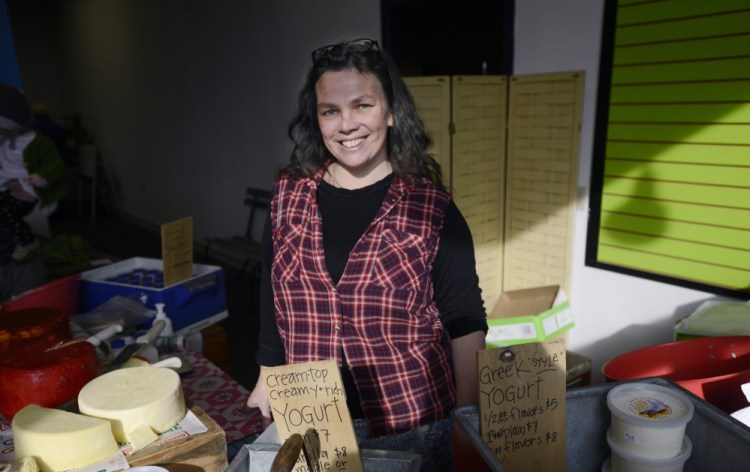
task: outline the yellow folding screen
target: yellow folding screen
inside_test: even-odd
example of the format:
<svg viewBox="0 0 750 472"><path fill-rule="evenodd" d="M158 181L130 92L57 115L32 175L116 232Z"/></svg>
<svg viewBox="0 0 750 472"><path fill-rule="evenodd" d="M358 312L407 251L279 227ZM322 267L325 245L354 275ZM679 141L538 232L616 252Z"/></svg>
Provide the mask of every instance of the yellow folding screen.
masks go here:
<svg viewBox="0 0 750 472"><path fill-rule="evenodd" d="M682 0L650 1L623 0L606 2L606 8L592 187L592 202L587 263L708 291L736 295L750 291L750 3L746 0Z"/></svg>

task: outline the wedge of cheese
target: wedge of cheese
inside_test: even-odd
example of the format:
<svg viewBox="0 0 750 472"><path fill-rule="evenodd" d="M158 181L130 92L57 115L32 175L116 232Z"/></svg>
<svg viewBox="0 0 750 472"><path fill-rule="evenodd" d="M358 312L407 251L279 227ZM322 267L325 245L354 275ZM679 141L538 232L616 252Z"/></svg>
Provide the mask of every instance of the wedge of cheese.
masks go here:
<svg viewBox="0 0 750 472"><path fill-rule="evenodd" d="M185 400L179 376L174 370L149 366L119 369L102 375L91 381L81 389L78 398L79 411L83 414L111 421L113 434L118 441L130 443L137 451L157 439L159 434L173 428L186 414Z"/></svg>
<svg viewBox="0 0 750 472"><path fill-rule="evenodd" d="M20 410L14 417L11 423L16 457L20 458L33 457L41 470L45 472L61 471L83 466L103 459L117 452L119 448L112 433L110 423L103 420L61 410L47 408L32 404Z"/></svg>

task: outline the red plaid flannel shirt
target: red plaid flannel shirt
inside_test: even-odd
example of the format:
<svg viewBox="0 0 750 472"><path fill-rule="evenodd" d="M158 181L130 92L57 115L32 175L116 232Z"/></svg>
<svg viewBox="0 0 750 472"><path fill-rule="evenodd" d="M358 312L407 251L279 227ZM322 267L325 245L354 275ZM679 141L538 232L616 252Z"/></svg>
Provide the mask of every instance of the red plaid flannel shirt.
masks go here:
<svg viewBox="0 0 750 472"><path fill-rule="evenodd" d="M335 287L327 270L322 237L322 221L315 202L318 178L295 180L283 178L276 181L271 209L274 255L271 271L277 321L288 364L333 359L340 363L344 352L359 391L371 434L377 436L404 432L448 417L455 403L450 340L434 302L431 269L437 250L445 209L450 200L450 195L427 180L396 176L376 217L355 246L339 283Z"/></svg>

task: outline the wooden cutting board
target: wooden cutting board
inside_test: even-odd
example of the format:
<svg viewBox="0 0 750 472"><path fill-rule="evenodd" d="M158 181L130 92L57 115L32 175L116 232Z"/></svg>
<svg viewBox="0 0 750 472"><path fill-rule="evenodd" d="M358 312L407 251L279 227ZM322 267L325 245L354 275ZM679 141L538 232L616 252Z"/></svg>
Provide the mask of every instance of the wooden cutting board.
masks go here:
<svg viewBox="0 0 750 472"><path fill-rule="evenodd" d="M171 472L224 472L228 467L228 461L226 441L224 430L199 407L188 402L188 407L204 425L208 428L207 432L169 442L155 447L147 447L134 453L127 457L130 467L152 465L156 465L166 468Z"/></svg>

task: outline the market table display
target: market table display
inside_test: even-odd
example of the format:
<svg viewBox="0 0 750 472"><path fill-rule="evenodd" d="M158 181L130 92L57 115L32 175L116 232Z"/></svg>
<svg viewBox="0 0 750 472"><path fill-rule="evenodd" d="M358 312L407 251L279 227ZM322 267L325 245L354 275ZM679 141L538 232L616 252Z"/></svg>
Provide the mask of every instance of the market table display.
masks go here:
<svg viewBox="0 0 750 472"><path fill-rule="evenodd" d="M130 466L159 464L166 465L190 465L208 472L223 472L227 465L227 440L232 441L254 434L261 426L260 414L256 411L247 412L242 408L248 392L199 353L193 352L183 352L181 356L190 366L190 371L181 377L182 390L190 412L184 421L189 419L192 423L166 433L157 442L142 447L138 450L127 455L127 462ZM4 445L0 453L0 462L8 462L15 458L13 450L13 437L10 420L0 418L0 443ZM111 466L97 467L96 470L114 470L118 467L122 468L122 462L110 459ZM135 367L134 371L143 368Z"/></svg>

